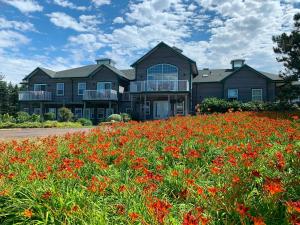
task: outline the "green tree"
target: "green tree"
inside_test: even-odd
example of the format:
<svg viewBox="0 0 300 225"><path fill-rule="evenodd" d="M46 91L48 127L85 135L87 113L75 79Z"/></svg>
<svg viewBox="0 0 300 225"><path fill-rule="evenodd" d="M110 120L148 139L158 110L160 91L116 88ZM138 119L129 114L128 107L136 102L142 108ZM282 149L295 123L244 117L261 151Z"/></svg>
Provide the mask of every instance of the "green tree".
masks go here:
<svg viewBox="0 0 300 225"><path fill-rule="evenodd" d="M63 107L59 109L59 120L63 122L67 122L71 120L72 120L73 116L73 114L70 109L66 108L67 107Z"/></svg>
<svg viewBox="0 0 300 225"><path fill-rule="evenodd" d="M280 56L276 58L278 62L283 63L284 69L280 74L284 81L284 85L280 88L279 99L284 101L288 101L293 99L300 95L300 89L299 85L293 85L293 82L297 81L300 77L300 13L297 13L294 17L294 29L290 34L284 33L277 36L273 36L273 41L277 46L273 48L275 53Z"/></svg>
<svg viewBox="0 0 300 225"><path fill-rule="evenodd" d="M0 114L4 114L8 112L9 108L9 96L8 91L7 84L4 80L0 80Z"/></svg>
<svg viewBox="0 0 300 225"><path fill-rule="evenodd" d="M9 104L8 113L12 115L16 115L16 114L19 110L19 104L18 97L19 87L16 85L12 85L10 82L7 87L8 88Z"/></svg>

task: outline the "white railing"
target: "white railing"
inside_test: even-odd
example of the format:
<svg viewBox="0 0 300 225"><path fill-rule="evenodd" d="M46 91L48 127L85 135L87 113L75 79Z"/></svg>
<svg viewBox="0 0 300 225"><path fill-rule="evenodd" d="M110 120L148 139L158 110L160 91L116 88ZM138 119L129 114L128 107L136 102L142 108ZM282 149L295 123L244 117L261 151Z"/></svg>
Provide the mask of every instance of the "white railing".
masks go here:
<svg viewBox="0 0 300 225"><path fill-rule="evenodd" d="M52 99L52 94L51 92L43 91L20 91L19 94L19 101L51 101Z"/></svg>
<svg viewBox="0 0 300 225"><path fill-rule="evenodd" d="M88 90L84 91L83 98L83 100L118 100L118 97L117 92L118 91L109 89L107 90Z"/></svg>
<svg viewBox="0 0 300 225"><path fill-rule="evenodd" d="M184 91L189 91L189 81L187 80L149 80L147 81L136 81L130 82L130 92L156 92L173 91L177 92Z"/></svg>

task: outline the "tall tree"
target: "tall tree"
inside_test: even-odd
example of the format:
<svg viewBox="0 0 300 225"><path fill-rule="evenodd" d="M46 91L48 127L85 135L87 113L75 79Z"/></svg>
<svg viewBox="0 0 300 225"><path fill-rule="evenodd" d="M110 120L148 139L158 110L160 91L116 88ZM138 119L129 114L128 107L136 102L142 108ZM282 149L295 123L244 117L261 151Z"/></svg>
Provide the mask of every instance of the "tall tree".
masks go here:
<svg viewBox="0 0 300 225"><path fill-rule="evenodd" d="M7 84L4 80L0 80L0 114L3 114L8 113L9 109L9 96L8 91Z"/></svg>
<svg viewBox="0 0 300 225"><path fill-rule="evenodd" d="M299 85L293 85L300 77L300 13L297 13L294 17L294 29L290 34L284 33L277 36L273 36L273 41L277 46L273 48L275 53L280 56L276 58L278 62L283 63L284 71L280 71L280 76L284 79L284 84L281 88L279 95L280 100L291 100L295 98L300 95L300 89Z"/></svg>

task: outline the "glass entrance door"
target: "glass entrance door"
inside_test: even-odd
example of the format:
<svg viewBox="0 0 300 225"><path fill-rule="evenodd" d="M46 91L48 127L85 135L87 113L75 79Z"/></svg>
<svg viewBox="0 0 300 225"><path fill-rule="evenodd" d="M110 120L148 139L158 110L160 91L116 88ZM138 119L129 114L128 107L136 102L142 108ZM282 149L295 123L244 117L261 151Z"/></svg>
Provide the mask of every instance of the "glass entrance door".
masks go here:
<svg viewBox="0 0 300 225"><path fill-rule="evenodd" d="M161 119L168 118L169 116L169 105L168 101L154 101L154 105L153 109L154 111L153 115L154 119Z"/></svg>

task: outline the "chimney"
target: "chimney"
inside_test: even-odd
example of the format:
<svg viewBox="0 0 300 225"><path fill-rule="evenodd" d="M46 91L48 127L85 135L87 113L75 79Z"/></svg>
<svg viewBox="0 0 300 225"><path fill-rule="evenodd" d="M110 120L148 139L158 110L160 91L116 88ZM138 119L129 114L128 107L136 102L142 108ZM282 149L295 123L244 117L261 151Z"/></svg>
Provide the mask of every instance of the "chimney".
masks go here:
<svg viewBox="0 0 300 225"><path fill-rule="evenodd" d="M94 60L96 61L96 64L101 65L103 64L108 65L115 66L115 61L111 60L113 59L107 58L102 58Z"/></svg>
<svg viewBox="0 0 300 225"><path fill-rule="evenodd" d="M235 59L231 61L233 71L234 70L236 70L243 66L245 64L245 60L243 59Z"/></svg>

